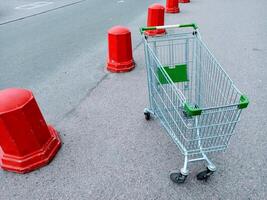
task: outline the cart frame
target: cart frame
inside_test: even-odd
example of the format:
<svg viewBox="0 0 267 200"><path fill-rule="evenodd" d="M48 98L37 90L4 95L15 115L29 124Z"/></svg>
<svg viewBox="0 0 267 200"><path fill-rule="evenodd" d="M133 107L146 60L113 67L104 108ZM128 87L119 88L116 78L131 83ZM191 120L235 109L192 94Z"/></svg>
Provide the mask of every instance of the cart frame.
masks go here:
<svg viewBox="0 0 267 200"><path fill-rule="evenodd" d="M189 173L188 167L188 163L192 162L203 161L207 161L207 169L197 175L199 180L207 179L217 168L208 157L208 154L215 152L224 151L227 147L236 125L239 120L242 109L247 107L249 103L248 98L241 93L202 40L197 24L191 24L183 24L149 27L145 27L140 29L144 45L149 97L149 107L144 109L144 113L147 120L150 120L150 114L159 119L166 131L184 155L184 162L183 166L179 172L171 173L170 178L177 183L183 183ZM164 35L151 37L146 34L146 31L158 29L166 29L167 33Z"/></svg>

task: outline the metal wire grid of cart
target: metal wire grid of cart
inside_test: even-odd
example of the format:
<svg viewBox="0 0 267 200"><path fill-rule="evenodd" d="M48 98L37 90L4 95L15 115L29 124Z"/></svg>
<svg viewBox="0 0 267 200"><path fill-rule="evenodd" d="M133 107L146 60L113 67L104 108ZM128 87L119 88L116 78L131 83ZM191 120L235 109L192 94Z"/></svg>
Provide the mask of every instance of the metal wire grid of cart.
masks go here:
<svg viewBox="0 0 267 200"><path fill-rule="evenodd" d="M242 109L247 107L249 102L247 97L241 93L210 51L201 39L197 26L194 24L186 24L184 25L175 25L141 28L141 32L143 40L145 53L149 96L149 107L144 109L144 113L147 120L150 119L151 114L159 119L168 134L179 148L184 157L184 164L182 169L178 172L173 172L170 176L171 180L177 183L183 183L189 173L188 167L188 163L192 162L205 160L207 163L207 169L199 173L196 177L200 180L206 180L217 169L208 157L208 153L223 151L227 148L230 139L234 132L235 126L239 120ZM146 31L165 28L168 32L164 35L151 37L146 35Z"/></svg>

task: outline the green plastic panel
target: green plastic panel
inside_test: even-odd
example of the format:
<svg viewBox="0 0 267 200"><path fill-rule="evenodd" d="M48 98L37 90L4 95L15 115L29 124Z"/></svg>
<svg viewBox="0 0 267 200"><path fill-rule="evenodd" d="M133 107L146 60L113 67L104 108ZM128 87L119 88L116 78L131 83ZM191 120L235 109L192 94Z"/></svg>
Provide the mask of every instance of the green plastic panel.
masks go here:
<svg viewBox="0 0 267 200"><path fill-rule="evenodd" d="M163 73L165 73L166 72L174 83L181 82L186 82L188 81L187 70L187 65L185 64L181 64L183 65L176 65L173 67L165 66L164 68L165 72L162 72L162 70L158 69L158 74L159 82L162 84L168 84L169 82L165 77Z"/></svg>

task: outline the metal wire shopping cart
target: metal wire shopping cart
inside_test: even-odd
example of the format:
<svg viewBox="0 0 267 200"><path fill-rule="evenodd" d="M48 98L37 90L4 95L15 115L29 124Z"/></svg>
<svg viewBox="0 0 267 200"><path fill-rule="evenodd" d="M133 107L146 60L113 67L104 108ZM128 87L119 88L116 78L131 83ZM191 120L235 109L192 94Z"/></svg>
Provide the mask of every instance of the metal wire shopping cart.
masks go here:
<svg viewBox="0 0 267 200"><path fill-rule="evenodd" d="M168 134L179 148L184 157L184 161L183 168L178 172L174 172L170 174L171 180L177 183L183 183L189 173L188 167L188 163L203 160L207 162L207 169L201 172L197 175L197 179L201 180L205 180L217 169L208 157L208 153L224 151L227 147L236 125L239 120L242 109L247 107L249 103L248 98L240 92L201 39L198 27L194 24L186 24L184 25L174 25L140 28L144 44L146 62L149 98L149 108L145 108L144 112L146 120L150 119L151 114L159 119ZM167 33L163 36L153 37L146 35L147 30L167 29Z"/></svg>

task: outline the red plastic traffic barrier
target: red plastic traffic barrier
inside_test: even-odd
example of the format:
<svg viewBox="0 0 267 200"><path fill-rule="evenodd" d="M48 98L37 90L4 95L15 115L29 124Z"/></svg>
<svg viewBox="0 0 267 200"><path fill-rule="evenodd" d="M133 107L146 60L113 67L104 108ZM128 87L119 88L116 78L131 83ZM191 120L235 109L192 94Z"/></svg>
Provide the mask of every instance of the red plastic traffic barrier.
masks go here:
<svg viewBox="0 0 267 200"><path fill-rule="evenodd" d="M190 3L190 0L179 0L180 3Z"/></svg>
<svg viewBox="0 0 267 200"><path fill-rule="evenodd" d="M108 54L107 69L112 72L126 72L132 70L134 67L134 62L132 54L132 53L131 32L126 27L120 26L115 26L108 30Z"/></svg>
<svg viewBox="0 0 267 200"><path fill-rule="evenodd" d="M49 163L54 157L61 145L59 137L56 131L52 126L48 126L45 121L31 91L23 89L11 88L11 89L0 90L0 161L0 165L3 169L19 173L25 173L41 167Z"/></svg>
<svg viewBox="0 0 267 200"><path fill-rule="evenodd" d="M155 3L155 4L150 5L148 9L147 26L160 26L164 25L164 15L165 7L160 4ZM144 32L148 35L152 36L165 34L165 29L159 29L157 30L151 30Z"/></svg>
<svg viewBox="0 0 267 200"><path fill-rule="evenodd" d="M169 13L178 13L180 12L179 5L179 0L166 0L166 12Z"/></svg>

